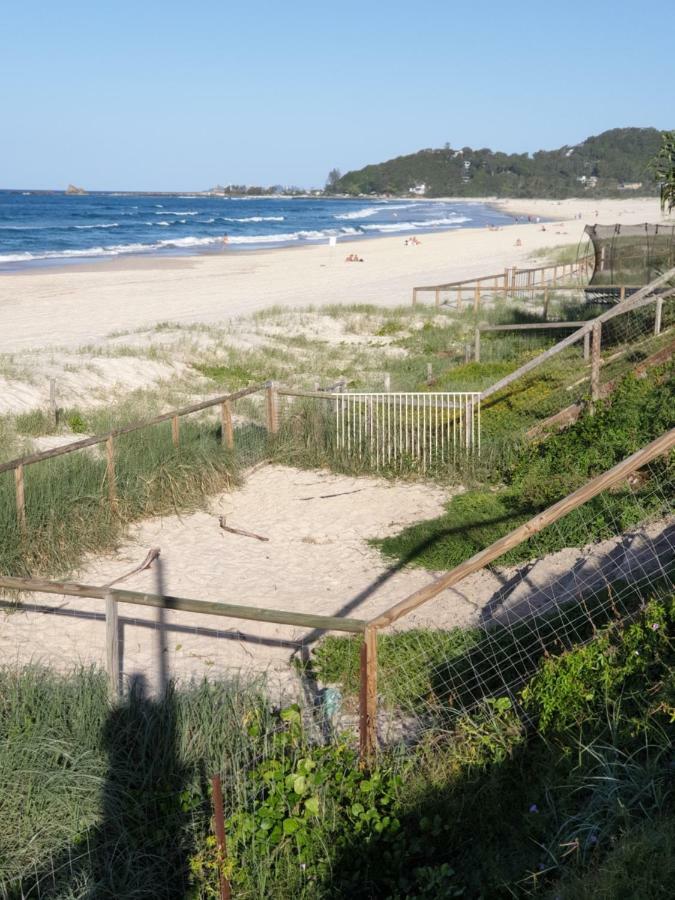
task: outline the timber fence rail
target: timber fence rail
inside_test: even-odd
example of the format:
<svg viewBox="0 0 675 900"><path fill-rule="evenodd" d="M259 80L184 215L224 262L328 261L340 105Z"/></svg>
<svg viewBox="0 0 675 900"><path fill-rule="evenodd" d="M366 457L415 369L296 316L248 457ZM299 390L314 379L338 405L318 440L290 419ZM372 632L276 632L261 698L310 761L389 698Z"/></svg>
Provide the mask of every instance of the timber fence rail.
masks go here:
<svg viewBox="0 0 675 900"><path fill-rule="evenodd" d="M377 687L378 669L378 636L381 631L395 624L447 590L456 586L466 578L484 569L496 560L606 491L616 487L634 473L661 457L672 452L675 447L675 429L671 429L607 471L590 480L580 488L513 530L470 558L456 566L444 575L411 594L370 620L365 627L363 644L361 648L360 705L362 719L361 730L361 749L364 759L370 758L377 750L378 691ZM656 557L656 570L663 571L664 564ZM666 499L667 505L672 510L672 502Z"/></svg>
<svg viewBox="0 0 675 900"><path fill-rule="evenodd" d="M417 305L422 294L433 294L435 307L440 307L442 303L451 304L453 300L457 309L461 310L465 302L472 303L475 311L480 309L482 300L488 296L500 297L504 298L532 294L536 291L565 289L564 281L573 278L588 278L594 258L591 254L575 262L527 268L509 267L499 273L460 280L446 283L414 287L412 291L412 306ZM623 285L615 287L625 296L625 291L633 286ZM442 302L442 294L448 294L448 299ZM572 290L580 289L577 285L567 287Z"/></svg>
<svg viewBox="0 0 675 900"><path fill-rule="evenodd" d="M630 297L593 319L581 324L573 333L484 390L480 398L484 400L540 366L564 350L578 342L592 340L591 357L591 400L600 399L600 377L602 330L603 324L625 314L634 312L650 304L655 304L653 333L658 336L662 330L664 302L675 296L675 289L670 288L660 293L656 293L658 289L667 284L675 275L675 266Z"/></svg>
<svg viewBox="0 0 675 900"><path fill-rule="evenodd" d="M228 449L234 449L234 429L232 411L234 402L265 391L267 402L268 430L273 428L273 410L274 386L272 382L265 382L163 413L147 419L133 422L90 437L85 438L47 450L32 453L0 464L0 475L10 471L14 471L17 518L23 530L27 527L26 510L26 493L24 477L25 467L102 444L106 444L106 475L109 499L112 505L116 500L115 455L115 438L170 421L172 441L175 447L180 446L180 418L211 408L220 407L221 429L221 443Z"/></svg>

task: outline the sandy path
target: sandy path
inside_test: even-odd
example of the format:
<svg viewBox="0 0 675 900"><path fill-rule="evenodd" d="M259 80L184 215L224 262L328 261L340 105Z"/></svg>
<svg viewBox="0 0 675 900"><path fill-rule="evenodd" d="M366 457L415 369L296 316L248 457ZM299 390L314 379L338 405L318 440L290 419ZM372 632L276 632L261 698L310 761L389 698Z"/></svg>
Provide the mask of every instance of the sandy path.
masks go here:
<svg viewBox="0 0 675 900"><path fill-rule="evenodd" d="M208 512L146 521L133 529L129 539L115 555L90 561L76 576L81 583L103 584L136 567L151 546L161 547L162 568L140 573L124 582L126 588L264 607L370 619L435 577L425 570L391 568L366 539L396 533L405 525L440 514L449 493L432 484L405 484L273 466L256 471L241 490L218 496ZM398 628L446 628L526 617L620 578L629 580L666 569L675 556L675 526L672 518L583 549L567 549L529 564L476 573L400 622ZM141 671L151 683L157 683L160 657L170 675L179 679L237 673L267 675L272 695L295 696L301 684L288 662L314 645L319 635L304 629L174 612L164 612L164 631L159 631L157 611L122 605L123 671L127 677ZM5 663L39 661L67 670L77 663L103 663L105 656L101 601L42 596L27 598L24 609L4 616L0 633L0 656ZM221 531L217 516L225 514L229 524L270 537L267 543ZM44 612L31 610L32 603L40 604Z"/></svg>
<svg viewBox="0 0 675 900"><path fill-rule="evenodd" d="M441 513L447 493L434 485L394 483L372 478L354 479L322 472L266 467L255 472L241 490L219 496L207 512L149 520L134 528L128 540L115 555L91 561L77 575L78 582L101 585L136 567L151 546L161 547L163 592L186 597L321 614L340 614L359 618L368 617L425 583L429 576L424 570L388 571L379 553L367 544L367 539L397 532L402 526ZM165 657L170 673L179 679L235 671L269 672L274 686L296 683L287 663L310 635L303 629L182 613L165 613ZM57 612L53 615L24 610L4 617L0 634L0 657L7 662L40 661L63 668L104 661L104 632L100 600L67 600L42 594L33 600ZM144 672L152 683L156 678L158 649L157 612L122 605L124 673ZM160 591L157 566L119 585L132 590ZM267 543L223 532L217 520L224 513L229 524L270 537Z"/></svg>
<svg viewBox="0 0 675 900"><path fill-rule="evenodd" d="M483 228L424 235L420 247L404 247L404 235L354 242L342 241L334 252L325 245L248 253L229 251L221 254L177 259L123 259L90 265L40 269L14 274L0 274L0 353L57 345L72 347L99 341L113 331L151 326L161 321L190 322L218 322L276 304L292 307L312 304L369 302L387 305L410 304L412 287L500 271L507 265L531 263L530 254L543 247L580 241L585 221L659 222L661 218L657 201L632 199L624 201L502 201L502 207L516 213L568 218L540 232L540 224L519 224L493 232ZM364 264L345 264L344 257L355 250L365 259ZM572 218L581 211L582 220Z"/></svg>

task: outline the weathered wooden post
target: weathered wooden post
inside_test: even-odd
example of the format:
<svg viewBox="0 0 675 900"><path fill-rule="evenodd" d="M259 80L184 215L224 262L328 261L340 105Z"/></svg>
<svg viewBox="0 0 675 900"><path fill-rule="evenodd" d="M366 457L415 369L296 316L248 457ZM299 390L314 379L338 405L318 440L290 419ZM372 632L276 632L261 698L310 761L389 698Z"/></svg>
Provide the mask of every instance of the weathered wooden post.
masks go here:
<svg viewBox="0 0 675 900"><path fill-rule="evenodd" d="M225 873L225 865L227 858L227 848L226 844L222 787L220 775L216 774L212 778L212 800L217 851L217 866L219 878L220 900L231 900L231 888L230 883Z"/></svg>
<svg viewBox="0 0 675 900"><path fill-rule="evenodd" d="M384 392L389 393L391 390L391 378L390 373L384 373Z"/></svg>
<svg viewBox="0 0 675 900"><path fill-rule="evenodd" d="M431 383L433 379L433 370L432 363L427 363L427 384L431 384Z"/></svg>
<svg viewBox="0 0 675 900"><path fill-rule="evenodd" d="M436 308L440 308L440 289L436 287L435 294L435 304Z"/></svg>
<svg viewBox="0 0 675 900"><path fill-rule="evenodd" d="M234 445L234 437L231 404L230 400L224 400L221 405L221 442L229 449L233 449Z"/></svg>
<svg viewBox="0 0 675 900"><path fill-rule="evenodd" d="M620 288L620 302L624 302L626 295L626 288L624 284Z"/></svg>
<svg viewBox="0 0 675 900"><path fill-rule="evenodd" d="M661 331L662 321L662 315L663 297L657 297L655 304L655 315L654 334L659 335Z"/></svg>
<svg viewBox="0 0 675 900"><path fill-rule="evenodd" d="M360 763L362 768L367 768L377 751L377 629L370 627L366 627L360 657L360 698L359 721L359 739Z"/></svg>
<svg viewBox="0 0 675 900"><path fill-rule="evenodd" d="M593 325L592 332L593 336L592 347L591 370L591 401L594 402L598 400L600 396L600 380L601 348L602 323L596 321Z"/></svg>
<svg viewBox="0 0 675 900"><path fill-rule="evenodd" d="M416 306L417 304L417 288L413 288L412 295L412 306Z"/></svg>
<svg viewBox="0 0 675 900"><path fill-rule="evenodd" d="M23 465L19 465L14 469L15 481L15 490L17 518L20 530L25 533L27 527L26 513L25 504L24 475L24 470Z"/></svg>
<svg viewBox="0 0 675 900"><path fill-rule="evenodd" d="M117 603L113 590L108 590L105 596L106 657L106 670L108 681L108 688L111 701L115 701L120 695L119 635L119 627Z"/></svg>
<svg viewBox="0 0 675 900"><path fill-rule="evenodd" d="M173 416L171 420L172 438L173 445L178 448L179 442L179 428L180 430L179 420L178 416Z"/></svg>
<svg viewBox="0 0 675 900"><path fill-rule="evenodd" d="M549 285L545 284L544 289L543 312L543 318L545 322L547 320L549 303L549 291L548 286Z"/></svg>
<svg viewBox="0 0 675 900"><path fill-rule="evenodd" d="M112 509L116 507L117 496L116 491L115 458L114 453L114 440L111 434L106 441L106 477L108 484L108 496Z"/></svg>
<svg viewBox="0 0 675 900"><path fill-rule="evenodd" d="M276 434L278 431L278 397L277 386L274 381L268 381L266 387L267 424L269 434Z"/></svg>
<svg viewBox="0 0 675 900"><path fill-rule="evenodd" d="M481 291L480 282L476 282L474 294L474 312L478 312L480 308L481 298Z"/></svg>
<svg viewBox="0 0 675 900"><path fill-rule="evenodd" d="M475 329L474 348L474 358L475 362L480 362L481 335L480 331L480 327L478 324Z"/></svg>
<svg viewBox="0 0 675 900"><path fill-rule="evenodd" d="M590 332L586 332L584 335L583 348L583 358L586 362L590 357Z"/></svg>

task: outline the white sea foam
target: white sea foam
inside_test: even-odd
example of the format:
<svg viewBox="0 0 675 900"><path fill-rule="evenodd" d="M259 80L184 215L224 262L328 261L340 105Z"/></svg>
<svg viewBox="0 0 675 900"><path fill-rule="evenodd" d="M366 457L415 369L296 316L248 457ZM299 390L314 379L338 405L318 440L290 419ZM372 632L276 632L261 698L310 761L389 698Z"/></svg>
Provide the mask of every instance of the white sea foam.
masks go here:
<svg viewBox="0 0 675 900"><path fill-rule="evenodd" d="M419 202L413 201L402 204L395 204L384 201L378 206L368 207L342 214L333 215L336 220L356 220L370 217L379 213L386 213L392 210L409 209L420 206Z"/></svg>
<svg viewBox="0 0 675 900"><path fill-rule="evenodd" d="M456 216L422 221L414 221L413 224L417 227L429 227L447 225L455 225L471 221L470 217Z"/></svg>
<svg viewBox="0 0 675 900"><path fill-rule="evenodd" d="M155 215L174 215L183 216L190 215L188 216L198 215L199 211L178 210L174 210L162 209L162 212L156 212Z"/></svg>
<svg viewBox="0 0 675 900"><path fill-rule="evenodd" d="M220 217L221 220L227 222L241 222L245 223L250 222L279 221L285 221L285 216L252 216L250 217L243 217L239 218L235 217Z"/></svg>
<svg viewBox="0 0 675 900"><path fill-rule="evenodd" d="M103 223L99 224L75 225L71 227L78 229L102 229L115 228L120 227L118 223Z"/></svg>
<svg viewBox="0 0 675 900"><path fill-rule="evenodd" d="M258 235L230 236L227 243L236 244L248 244L271 243L284 243L299 240L299 232L274 235Z"/></svg>
<svg viewBox="0 0 675 900"><path fill-rule="evenodd" d="M416 230L417 226L412 222L403 222L399 223L392 223L373 225L366 225L361 227L366 231L371 231L381 233L398 232Z"/></svg>
<svg viewBox="0 0 675 900"><path fill-rule="evenodd" d="M346 213L334 215L335 220L350 220L367 218L381 212L383 207L372 207Z"/></svg>

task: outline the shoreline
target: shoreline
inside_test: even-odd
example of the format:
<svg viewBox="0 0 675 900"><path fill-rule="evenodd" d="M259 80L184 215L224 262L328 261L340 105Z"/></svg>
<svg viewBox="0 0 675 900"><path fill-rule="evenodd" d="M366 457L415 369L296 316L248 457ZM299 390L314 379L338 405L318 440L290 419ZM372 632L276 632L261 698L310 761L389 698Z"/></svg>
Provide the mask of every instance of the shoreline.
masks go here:
<svg viewBox="0 0 675 900"><path fill-rule="evenodd" d="M69 255L27 258L4 262L0 260L0 276L43 271L89 267L98 267L117 260L191 260L211 256L221 256L225 253L236 254L253 254L262 252L301 248L329 246L329 234L317 239L274 240L274 235L266 235L258 241L243 242L234 237L224 246L216 236L200 249L176 245L162 247L149 245L141 249L140 245L129 244L127 251L122 244L117 252L92 252L96 248L68 251ZM425 236L449 233L460 230L485 229L485 221L460 226L451 224L444 227L419 225L399 231L388 231L385 226L381 232L370 232L366 230L334 235L337 247L353 243L367 243L385 237L402 237ZM491 202L472 198L431 198L428 202L442 204L453 203L476 204L489 214L493 214L500 219L492 224L499 228L511 223L501 221L506 214ZM317 199L309 196L297 198L277 198L282 199ZM410 202L414 205L414 198L399 198ZM329 198L335 200L347 199L341 196ZM397 199L373 197L373 201L380 199Z"/></svg>
<svg viewBox="0 0 675 900"><path fill-rule="evenodd" d="M296 250L315 250L327 246L327 240L264 242L257 244L228 244L226 249L217 245L198 251L178 247L104 255L87 255L86 250L79 256L18 261L0 264L0 281L12 275L25 277L42 273L83 272L114 270L181 269L192 267L201 259L241 256L247 257ZM652 222L673 222L661 214L657 198L632 197L602 200L583 198L570 198L559 200L535 198L529 199L457 197L428 198L433 202L479 204L499 214L513 217L513 222L500 224L496 230L501 230L518 225L540 225L585 224L595 211L612 219L612 224L623 217L625 224L642 223L648 219L635 215L636 210L648 210ZM430 237L461 232L485 231L485 224L472 226L440 228L420 228L395 234L377 233L363 233L338 236L335 250L361 244L369 246L375 242L389 239L402 240L414 236ZM373 199L407 199L411 198L375 197ZM523 222L515 220L530 217L535 221Z"/></svg>
<svg viewBox="0 0 675 900"><path fill-rule="evenodd" d="M503 271L504 267L535 265L549 254L552 247L579 244L586 222L593 221L596 208L601 222L662 222L658 200L631 199L624 201L502 201L510 215L567 216L552 224L520 223L498 228L461 228L422 235L420 246L405 246L406 234L381 235L363 240L350 235L332 248L325 243L168 257L153 256L115 257L79 265L49 266L4 274L0 281L0 353L13 354L50 347L74 348L101 343L113 332L136 330L168 321L185 324L218 324L274 306L292 309L349 304L372 304L390 308L410 305L413 286L435 284ZM345 262L345 257L355 251L365 262L356 264ZM573 218L581 211L582 220Z"/></svg>

